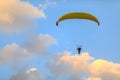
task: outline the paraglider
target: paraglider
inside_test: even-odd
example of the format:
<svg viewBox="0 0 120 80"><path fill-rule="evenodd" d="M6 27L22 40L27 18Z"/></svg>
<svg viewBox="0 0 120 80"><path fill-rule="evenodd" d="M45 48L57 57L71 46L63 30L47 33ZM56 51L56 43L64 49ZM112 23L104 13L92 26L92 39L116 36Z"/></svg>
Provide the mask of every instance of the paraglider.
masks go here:
<svg viewBox="0 0 120 80"><path fill-rule="evenodd" d="M77 45L77 50L79 55L80 53L82 49L83 48L79 45Z"/></svg>
<svg viewBox="0 0 120 80"><path fill-rule="evenodd" d="M75 19L83 19L90 20L96 22L99 26L100 24L100 23L96 17L91 14L83 12L72 12L67 14L66 14L59 18L56 23L56 26L58 26L59 22L64 21L62 20Z"/></svg>
<svg viewBox="0 0 120 80"><path fill-rule="evenodd" d="M99 20L93 15L88 13L82 12L73 12L65 14L58 19L56 23L56 26L58 26L58 24L62 21L72 19L83 19L93 21L97 23L99 27L100 23ZM79 45L77 45L77 50L79 55L80 53L82 49L83 48Z"/></svg>

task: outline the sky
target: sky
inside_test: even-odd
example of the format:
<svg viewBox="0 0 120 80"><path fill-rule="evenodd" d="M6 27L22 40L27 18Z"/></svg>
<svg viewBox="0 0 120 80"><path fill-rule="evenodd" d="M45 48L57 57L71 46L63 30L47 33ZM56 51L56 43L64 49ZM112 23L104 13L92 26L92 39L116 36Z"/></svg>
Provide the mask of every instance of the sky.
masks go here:
<svg viewBox="0 0 120 80"><path fill-rule="evenodd" d="M119 25L120 18L119 13L120 15L120 1L118 0L79 0L76 1L72 0L0 0L0 42L1 40L0 47L0 80L120 80L120 46L119 48L120 42L120 23ZM78 19L70 20L66 20L59 23L59 26L56 26L56 22L60 16L70 12L84 12L89 13L97 17L100 22L100 27L95 22L87 20ZM82 46L82 50L79 56L76 49L77 44Z"/></svg>

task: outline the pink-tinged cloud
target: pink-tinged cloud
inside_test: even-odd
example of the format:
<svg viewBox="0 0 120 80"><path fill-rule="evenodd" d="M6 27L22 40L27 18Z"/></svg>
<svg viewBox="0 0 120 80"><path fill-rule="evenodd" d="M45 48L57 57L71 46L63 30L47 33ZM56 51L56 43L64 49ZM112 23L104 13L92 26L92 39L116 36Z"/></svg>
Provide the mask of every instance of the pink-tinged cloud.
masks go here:
<svg viewBox="0 0 120 80"><path fill-rule="evenodd" d="M101 59L95 59L92 57L87 53L83 53L80 55L70 55L70 53L68 52L64 52L62 56L56 56L56 58L52 60L54 61L49 61L47 64L47 68L49 69L51 74L53 75L52 78L54 75L54 79L52 80L56 80L56 77L59 80L120 80L120 64L118 63L109 62L109 61Z"/></svg>
<svg viewBox="0 0 120 80"><path fill-rule="evenodd" d="M107 61L106 60L98 59L99 60L95 60L95 61L91 63L90 68L89 72L90 71L89 75L90 74L92 76L98 76L103 80L120 80L120 64Z"/></svg>
<svg viewBox="0 0 120 80"><path fill-rule="evenodd" d="M12 1L6 0L0 0L0 30L3 32L7 32L7 33L20 31L23 30L28 29L34 26L35 26L34 23L34 19L37 18L45 18L45 13L41 10L38 9L38 8L27 2L22 2L19 0L10 0Z"/></svg>
<svg viewBox="0 0 120 80"><path fill-rule="evenodd" d="M94 77L90 77L86 80L103 80L100 78Z"/></svg>

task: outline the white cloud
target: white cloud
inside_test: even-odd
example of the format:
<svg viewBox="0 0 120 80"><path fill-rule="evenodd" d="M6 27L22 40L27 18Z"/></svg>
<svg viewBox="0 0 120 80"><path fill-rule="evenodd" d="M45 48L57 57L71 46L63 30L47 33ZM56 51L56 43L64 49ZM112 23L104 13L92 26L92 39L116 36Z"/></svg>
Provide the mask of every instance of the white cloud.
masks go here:
<svg viewBox="0 0 120 80"><path fill-rule="evenodd" d="M37 68L32 68L26 71L20 71L15 75L10 78L10 80L42 80L43 77L42 76L40 72Z"/></svg>
<svg viewBox="0 0 120 80"><path fill-rule="evenodd" d="M52 5L56 5L56 2L51 2L47 0L45 0L45 3L43 4L39 4L39 8L42 10L44 10L48 7Z"/></svg>
<svg viewBox="0 0 120 80"><path fill-rule="evenodd" d="M27 74L29 74L33 72L39 70L36 68L31 68L31 69L26 71Z"/></svg>
<svg viewBox="0 0 120 80"><path fill-rule="evenodd" d="M36 18L45 18L45 16L44 12L38 9L38 8L27 2L22 2L19 0L10 0L12 1L6 0L0 0L0 31L6 32L8 33L12 32L16 32L20 30L23 30L27 28L28 29L32 27L33 27L34 23L33 19Z"/></svg>

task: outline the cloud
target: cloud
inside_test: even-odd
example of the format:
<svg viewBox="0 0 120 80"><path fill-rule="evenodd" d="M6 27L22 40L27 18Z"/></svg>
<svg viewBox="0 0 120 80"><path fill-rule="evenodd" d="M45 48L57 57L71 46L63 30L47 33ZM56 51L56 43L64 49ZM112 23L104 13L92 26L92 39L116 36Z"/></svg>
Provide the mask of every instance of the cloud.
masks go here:
<svg viewBox="0 0 120 80"><path fill-rule="evenodd" d="M39 36L33 35L29 40L29 41L24 44L24 48L31 52L35 53L44 54L45 54L47 50L46 50L48 46L52 44L56 44L57 42L54 38L49 35L45 34L47 35L41 34L37 35Z"/></svg>
<svg viewBox="0 0 120 80"><path fill-rule="evenodd" d="M42 80L42 76L40 72L37 68L30 68L32 69L20 71L15 75L10 78L10 80Z"/></svg>
<svg viewBox="0 0 120 80"><path fill-rule="evenodd" d="M28 74L32 72L34 72L38 70L37 68L31 68L31 69L26 71L27 75Z"/></svg>
<svg viewBox="0 0 120 80"><path fill-rule="evenodd" d="M7 64L7 63L21 60L25 60L31 57L32 55L28 53L28 51L26 49L22 48L18 45L15 43L11 43L13 44L7 45L3 48L0 50L0 63L3 64Z"/></svg>
<svg viewBox="0 0 120 80"><path fill-rule="evenodd" d="M10 0L12 1L6 0L0 0L0 30L3 32L8 32L6 33L15 32L22 30L28 29L34 26L33 23L34 25L34 20L32 19L39 18L45 18L45 13L41 10L38 9L38 8L27 2L22 2L19 0Z"/></svg>
<svg viewBox="0 0 120 80"><path fill-rule="evenodd" d="M45 3L43 4L39 4L39 8L42 10L44 10L48 7L52 5L56 5L56 2L50 2L47 0L45 0Z"/></svg>
<svg viewBox="0 0 120 80"><path fill-rule="evenodd" d="M91 77L86 80L103 80L100 78Z"/></svg>
<svg viewBox="0 0 120 80"><path fill-rule="evenodd" d="M26 45L22 46L21 46L15 43L10 44L5 46L4 48L0 49L0 63L2 64L6 64L12 62L23 61L28 60L38 55L39 54L45 54L46 51L47 53L47 47L57 42L56 41L53 37L49 36L51 35L39 34L41 35L36 35L31 38L28 39L32 41L24 43Z"/></svg>
<svg viewBox="0 0 120 80"><path fill-rule="evenodd" d="M87 53L83 53L80 55L70 55L70 53L68 52L64 52L63 55L59 56L55 56L57 57L52 60L54 61L50 61L47 63L47 67L52 75L53 76L50 76L55 78L52 80L56 80L57 77L57 80L120 80L120 64L107 61L108 60L96 59L95 59L92 57Z"/></svg>
<svg viewBox="0 0 120 80"><path fill-rule="evenodd" d="M91 63L90 68L90 75L94 76L98 76L103 80L120 80L120 75L119 77L120 73L120 64L107 61L106 60L98 59L99 60L95 60L95 61Z"/></svg>
<svg viewBox="0 0 120 80"><path fill-rule="evenodd" d="M53 73L54 77L57 77L58 79L59 80L59 78L63 77L64 79L62 80L81 80L81 77L80 76L84 75L82 74L87 74L89 70L87 69L89 69L90 61L94 59L90 56L89 55L88 53L84 53L80 55L82 56L76 55L70 55L70 53L68 52L64 52L63 55L58 57L52 61L47 63L47 67L50 71L52 75Z"/></svg>

